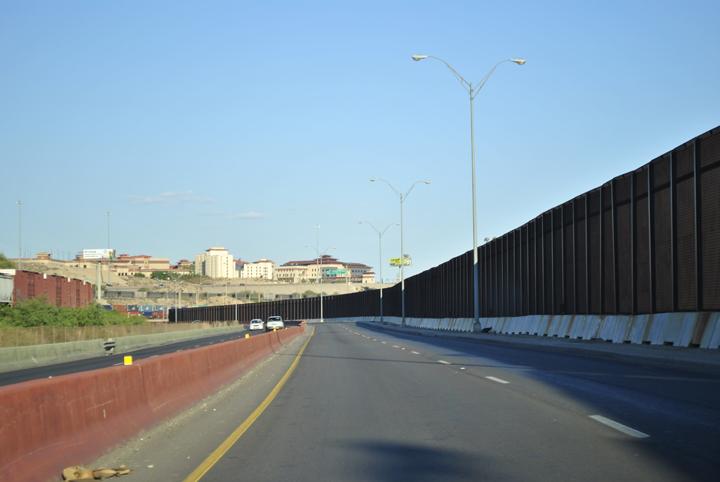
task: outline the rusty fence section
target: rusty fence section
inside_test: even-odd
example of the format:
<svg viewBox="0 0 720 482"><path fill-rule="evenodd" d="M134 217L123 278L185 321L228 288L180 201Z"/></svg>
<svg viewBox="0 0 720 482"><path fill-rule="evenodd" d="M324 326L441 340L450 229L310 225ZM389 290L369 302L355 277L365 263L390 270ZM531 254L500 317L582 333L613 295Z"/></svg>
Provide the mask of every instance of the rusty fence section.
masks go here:
<svg viewBox="0 0 720 482"><path fill-rule="evenodd" d="M720 311L720 126L695 138L633 171L624 174L543 213L527 223L479 247L481 317L514 316L538 314L639 314L681 311ZM472 252L468 251L438 266L406 279L406 316L424 318L467 318L473 316ZM179 321L206 321L246 320L278 314L288 319L316 319L320 317L319 297L249 304L181 309L177 315ZM379 293L377 289L351 294L324 297L324 315L328 318L379 315ZM384 290L384 315L400 317L400 285Z"/></svg>

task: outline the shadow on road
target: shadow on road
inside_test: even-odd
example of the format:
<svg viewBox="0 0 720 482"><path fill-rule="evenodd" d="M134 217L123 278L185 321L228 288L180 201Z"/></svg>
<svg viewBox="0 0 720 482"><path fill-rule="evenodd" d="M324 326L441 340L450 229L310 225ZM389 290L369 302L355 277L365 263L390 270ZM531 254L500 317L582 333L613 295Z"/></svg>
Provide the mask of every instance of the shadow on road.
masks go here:
<svg viewBox="0 0 720 482"><path fill-rule="evenodd" d="M716 480L720 465L717 455L720 451L720 372L716 367L658 364L641 359L615 358L559 348L518 346L449 337L426 336L383 328L365 323L357 323L359 327L375 333L389 335L397 339L425 343L442 350L442 357L455 363L454 357L462 357L462 365L468 367L492 367L540 382L563 396L581 403L589 413L600 414L645 430L652 436L642 441L628 441L633 451L647 453L657 460L681 471L688 480ZM466 356L477 357L475 363Z"/></svg>
<svg viewBox="0 0 720 482"><path fill-rule="evenodd" d="M361 466L355 468L356 473L361 474L364 481L395 482L463 481L506 480L478 458L476 454L467 454L456 450L406 443L383 441L366 440L349 442L343 445L350 450L364 452L366 456L359 458L364 461Z"/></svg>

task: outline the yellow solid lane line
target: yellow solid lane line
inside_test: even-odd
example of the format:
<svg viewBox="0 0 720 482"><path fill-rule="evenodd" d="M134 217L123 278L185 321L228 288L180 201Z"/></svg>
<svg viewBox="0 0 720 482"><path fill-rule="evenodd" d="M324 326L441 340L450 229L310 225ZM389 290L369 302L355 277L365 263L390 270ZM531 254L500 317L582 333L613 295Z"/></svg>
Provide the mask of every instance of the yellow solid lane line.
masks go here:
<svg viewBox="0 0 720 482"><path fill-rule="evenodd" d="M184 479L184 482L197 482L211 469L244 434L262 414L277 396L296 368L299 362L301 357L314 334L313 331L296 356L288 369L272 390L259 406L205 459L195 470Z"/></svg>

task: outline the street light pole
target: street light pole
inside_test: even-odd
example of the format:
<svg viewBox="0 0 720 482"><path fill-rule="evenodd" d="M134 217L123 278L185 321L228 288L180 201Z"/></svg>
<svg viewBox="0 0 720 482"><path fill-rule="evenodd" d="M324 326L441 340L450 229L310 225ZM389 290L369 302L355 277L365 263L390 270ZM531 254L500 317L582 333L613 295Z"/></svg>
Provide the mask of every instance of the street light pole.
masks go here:
<svg viewBox="0 0 720 482"><path fill-rule="evenodd" d="M108 211L106 212L107 224L107 249L110 249L110 211Z"/></svg>
<svg viewBox="0 0 720 482"><path fill-rule="evenodd" d="M379 306L380 322L383 323L384 322L383 305L383 291L382 262L382 237L389 228L396 224L390 224L385 227L382 231L378 230L373 224L367 221L359 221L359 224L367 224L377 233L378 237L378 252L379 254L378 259L379 279L380 283L379 296Z"/></svg>
<svg viewBox="0 0 720 482"><path fill-rule="evenodd" d="M473 252L473 313L475 326L479 327L480 310L479 303L479 271L478 258L477 225L476 176L476 159L474 135L474 99L485 84L499 66L504 63L511 62L521 66L526 63L526 59L518 58L504 59L494 65L480 81L474 84L469 82L455 69L446 61L438 57L426 55L415 54L410 57L415 61L421 61L429 58L443 63L453 74L468 94L470 107L470 133L472 200L472 232Z"/></svg>
<svg viewBox="0 0 720 482"><path fill-rule="evenodd" d="M415 181L405 193L398 190L390 183L386 180L381 178L371 178L369 182L374 182L378 181L383 182L388 185L389 188L399 196L400 204L400 263L401 285L401 323L403 327L405 324L405 288L404 267L405 263L404 244L404 227L403 212L404 202L416 185L421 183L426 184L430 184L430 180L421 180Z"/></svg>
<svg viewBox="0 0 720 482"><path fill-rule="evenodd" d="M22 201L18 199L17 203L18 211L18 259L22 259Z"/></svg>
<svg viewBox="0 0 720 482"><path fill-rule="evenodd" d="M316 244L315 248L316 256L316 273L317 271L316 284L318 285L320 292L320 322L324 324L324 301L322 287L322 275L321 271L322 263L319 246L319 236L320 226L316 224ZM333 247L329 247L325 250L326 252L332 249L336 249ZM306 245L307 248L311 246Z"/></svg>

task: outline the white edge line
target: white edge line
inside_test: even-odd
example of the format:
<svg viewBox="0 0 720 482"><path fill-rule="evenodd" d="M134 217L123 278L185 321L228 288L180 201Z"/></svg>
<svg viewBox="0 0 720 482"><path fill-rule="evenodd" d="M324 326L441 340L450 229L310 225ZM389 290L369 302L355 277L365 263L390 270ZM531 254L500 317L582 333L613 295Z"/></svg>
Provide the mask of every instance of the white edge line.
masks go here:
<svg viewBox="0 0 720 482"><path fill-rule="evenodd" d="M499 383L504 384L509 384L510 382L497 377L489 376L485 376L486 379Z"/></svg>
<svg viewBox="0 0 720 482"><path fill-rule="evenodd" d="M589 415L589 419L590 418L600 423L612 428L625 434L635 438L646 438L651 437L647 434L639 431L615 421L600 415Z"/></svg>

